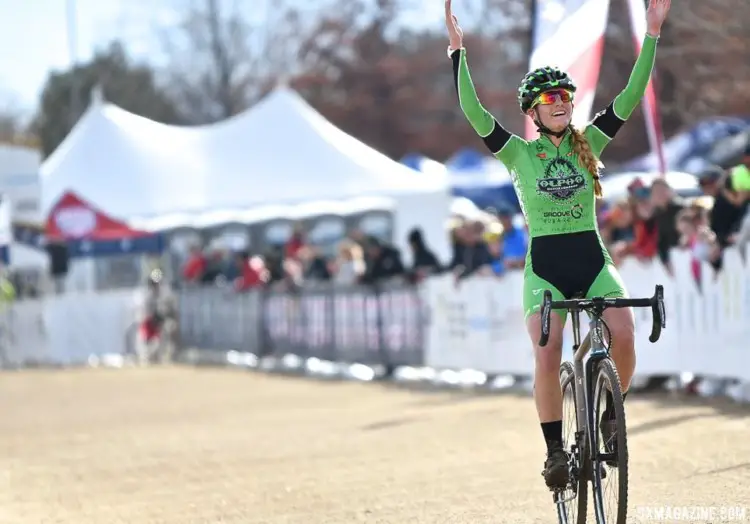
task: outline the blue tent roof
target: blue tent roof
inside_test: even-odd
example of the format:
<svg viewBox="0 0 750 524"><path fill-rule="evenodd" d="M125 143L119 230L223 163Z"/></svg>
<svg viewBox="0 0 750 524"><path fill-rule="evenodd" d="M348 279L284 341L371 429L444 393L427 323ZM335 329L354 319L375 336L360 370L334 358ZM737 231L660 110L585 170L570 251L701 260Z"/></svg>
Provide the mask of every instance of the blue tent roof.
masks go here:
<svg viewBox="0 0 750 524"><path fill-rule="evenodd" d="M463 148L458 151L445 163L449 170L461 170L480 169L487 156L472 148Z"/></svg>

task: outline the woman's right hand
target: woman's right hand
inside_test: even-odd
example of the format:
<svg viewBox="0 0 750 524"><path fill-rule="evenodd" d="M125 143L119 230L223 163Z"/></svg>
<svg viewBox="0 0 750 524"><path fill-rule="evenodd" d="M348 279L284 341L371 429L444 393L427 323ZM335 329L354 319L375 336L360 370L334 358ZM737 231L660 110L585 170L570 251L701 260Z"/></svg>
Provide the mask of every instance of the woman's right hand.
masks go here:
<svg viewBox="0 0 750 524"><path fill-rule="evenodd" d="M450 48L452 50L460 49L463 45L463 33L459 25L456 17L452 13L452 5L451 7L452 0L445 0L445 21L449 36Z"/></svg>

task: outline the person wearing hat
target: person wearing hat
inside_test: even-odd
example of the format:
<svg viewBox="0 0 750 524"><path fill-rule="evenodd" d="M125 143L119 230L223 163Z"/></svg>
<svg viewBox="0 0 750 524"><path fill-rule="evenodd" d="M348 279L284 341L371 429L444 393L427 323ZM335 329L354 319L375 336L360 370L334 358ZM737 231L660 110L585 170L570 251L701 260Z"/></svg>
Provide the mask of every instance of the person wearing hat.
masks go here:
<svg viewBox="0 0 750 524"><path fill-rule="evenodd" d="M462 31L452 11L451 0L445 0L445 21L449 38L448 54L452 63L455 87L461 108L470 124L490 151L512 173L514 186L529 227L530 244L524 272L523 305L527 329L535 349L535 401L547 452L543 475L547 486L553 489L566 488L569 478L568 457L562 445L562 398L559 379L565 311L556 311L551 321L549 342L546 347L537 346L542 323L540 312L542 292L549 289L555 300L569 299L580 293L588 297L626 297L628 291L601 239L596 222L596 199L602 197L600 156L639 104L644 95L652 73L660 31L670 9L671 0L650 0L646 13L646 33L641 50L626 86L607 107L582 129L572 125L577 86L570 74L552 66L541 67L526 74L518 87L518 102L521 112L533 122L540 134L538 139L527 141L505 129L481 104L471 78ZM604 319L611 333L611 353L621 380L622 391L627 392L635 369L634 315L631 309L612 309L604 311ZM616 431L611 393L599 426L608 449L613 450Z"/></svg>
<svg viewBox="0 0 750 524"><path fill-rule="evenodd" d="M733 190L740 192L750 192L750 138L745 149L742 163L734 167L730 170L730 174L732 182Z"/></svg>
<svg viewBox="0 0 750 524"><path fill-rule="evenodd" d="M699 184L704 194L713 197L714 201L710 214L710 225L717 237L718 242L722 249L732 245L744 215L744 205L740 203L738 195L732 187L732 179L719 166L712 166L699 175Z"/></svg>
<svg viewBox="0 0 750 524"><path fill-rule="evenodd" d="M733 189L739 193L738 197L741 201L736 203L743 207L743 216L739 230L737 234L733 239L735 243L739 248L744 250L746 245L750 242L750 136L745 150L742 164L734 167L731 171L732 183Z"/></svg>
<svg viewBox="0 0 750 524"><path fill-rule="evenodd" d="M402 276L406 273L403 265L400 252L394 247L381 242L376 236L367 236L364 241L366 256L369 260L362 278L362 283L372 284L395 277Z"/></svg>

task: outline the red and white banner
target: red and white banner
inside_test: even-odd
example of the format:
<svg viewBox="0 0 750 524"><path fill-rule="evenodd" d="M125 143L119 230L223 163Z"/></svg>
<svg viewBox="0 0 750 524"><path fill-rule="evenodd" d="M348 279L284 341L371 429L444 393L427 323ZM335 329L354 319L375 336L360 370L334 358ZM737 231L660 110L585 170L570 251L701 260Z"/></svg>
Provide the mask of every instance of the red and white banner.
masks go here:
<svg viewBox="0 0 750 524"><path fill-rule="evenodd" d="M609 0L535 0L534 5L530 66L530 70L544 66L556 66L568 72L578 87L576 95L573 124L582 127L590 120L599 75L608 16ZM531 140L538 136L535 125L527 119L526 137Z"/></svg>
<svg viewBox="0 0 750 524"><path fill-rule="evenodd" d="M663 146L663 136L659 108L654 85L653 76L647 88L643 101L644 114L651 151L658 160L659 172L663 174L667 171ZM640 53L647 29L646 24L646 9L644 0L628 0L636 57Z"/></svg>

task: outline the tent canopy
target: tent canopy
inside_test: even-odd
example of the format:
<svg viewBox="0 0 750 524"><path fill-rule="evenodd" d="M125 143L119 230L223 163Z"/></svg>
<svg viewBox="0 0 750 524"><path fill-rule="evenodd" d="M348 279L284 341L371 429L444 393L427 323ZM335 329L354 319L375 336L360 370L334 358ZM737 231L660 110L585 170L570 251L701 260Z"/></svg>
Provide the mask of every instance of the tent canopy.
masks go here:
<svg viewBox="0 0 750 524"><path fill-rule="evenodd" d="M53 241L65 241L72 256L91 256L130 253L157 253L161 250L162 244L160 235L131 228L123 222L110 217L79 197L74 193L68 192L55 204L47 219L45 227L46 239Z"/></svg>
<svg viewBox="0 0 750 524"><path fill-rule="evenodd" d="M254 206L350 198L367 195L390 195L446 191L447 181L439 177L415 175L413 171L360 142L332 125L289 88L280 87L248 111L220 123L205 126L187 127L164 125L129 113L109 103L95 100L71 133L41 168L43 184L43 213L48 214L55 202L68 191L73 191L113 216L125 219L152 217L173 213L190 213L249 208Z"/></svg>

